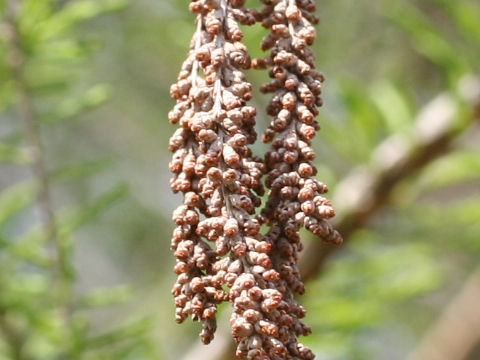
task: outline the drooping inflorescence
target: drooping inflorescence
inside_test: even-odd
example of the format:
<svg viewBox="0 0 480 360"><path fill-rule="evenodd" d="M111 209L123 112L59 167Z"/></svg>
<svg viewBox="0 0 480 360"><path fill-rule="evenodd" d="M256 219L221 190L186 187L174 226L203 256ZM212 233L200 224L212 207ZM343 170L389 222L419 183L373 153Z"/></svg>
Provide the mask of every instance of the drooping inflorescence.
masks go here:
<svg viewBox="0 0 480 360"><path fill-rule="evenodd" d="M218 303L229 301L233 308L230 324L237 345L236 357L252 360L314 359L313 353L297 341L298 336L310 334L310 329L298 320L305 315L305 310L293 299L293 292L303 292L296 264L297 252L301 250L298 233L299 226L305 226L330 241L338 240L339 236L324 220L334 214L329 202L319 195L327 190L324 185L314 180L313 151L309 146L316 129L313 117L317 111L302 95L310 91L316 102L319 91L308 89L317 85L318 73L313 70L313 55L304 59L295 47L293 34L280 38L272 31L274 51L266 61L256 61L256 67L272 65L280 57L295 56L309 66L308 72L293 71L292 58L276 67L298 79L296 85L288 85L281 79L269 87L276 93L267 112L279 118L286 115L284 128L272 124L266 134L265 139L275 138L273 150L267 154L266 162L252 154L250 147L256 140L255 125L256 109L246 103L252 96L252 86L246 79L243 71L252 65L245 45L241 41L244 36L238 24L251 25L260 19L266 24L279 13L276 4L267 5L262 13L244 9L244 0L192 0L190 10L197 14L197 29L192 40L189 53L178 76L178 82L171 87L171 95L178 102L169 114L169 122L180 125L168 143L173 156L169 166L174 175L171 181L172 191L183 193L183 203L172 213L176 227L173 233L171 245L177 260L174 270L178 276L172 290L176 306L176 320L181 323L189 316L202 323L201 339L205 343L212 341L216 326L216 312ZM258 218L254 215L264 193L262 178L268 170L267 186L271 189L267 206ZM272 227L266 236L259 232L263 222ZM309 112L311 118L307 121L295 114Z"/></svg>
<svg viewBox="0 0 480 360"><path fill-rule="evenodd" d="M178 103L168 116L172 123L179 123L180 127L170 139L170 149L174 154L169 168L175 175L171 182L172 191L184 193L184 201L174 212L173 219L177 226L174 232L171 246L177 258L175 270L179 277L173 289L177 310L177 321L181 322L190 315L203 323L202 342L210 343L216 327L215 320L216 307L218 303L229 299L229 294L223 290L222 285L233 283L237 274L229 270L228 261L220 258L230 251L241 253L246 245L236 239L246 234L256 236L260 224L249 217L261 200L252 193L263 194L263 189L260 180L265 165L253 156L247 145L253 143L257 137L254 131L256 109L245 104L251 98L251 84L247 83L241 69L250 67L250 59L243 44L238 41L243 37L236 21L252 23L254 19L240 7L219 0L193 1L189 7L197 14L197 30L192 41L191 49L179 75L179 81L171 87L171 93Z"/></svg>
<svg viewBox="0 0 480 360"><path fill-rule="evenodd" d="M278 1L266 1L260 16L262 25L271 31L263 40L262 49L271 51L265 59L254 60L254 67L260 69L268 68L272 81L262 86L261 91L265 93L274 93L266 111L273 119L263 136L263 142L272 142L270 151L266 153L265 161L268 173L266 185L270 190L267 203L262 212L262 220L271 226L270 235L276 238L275 257L276 266L292 291L302 294L305 290L296 266L298 253L302 248L299 231L303 226L327 242L341 244L342 240L340 234L326 221L335 214L330 201L323 196L328 190L326 185L313 178L318 173L313 163L315 152L311 146L312 140L320 127L315 117L318 113L317 107L322 105L321 91L324 78L323 74L315 69L313 53L309 46L313 44L315 37L315 30L311 23L317 23L319 19L313 14L315 7L314 0L282 0Z"/></svg>
<svg viewBox="0 0 480 360"><path fill-rule="evenodd" d="M266 112L274 118L262 137L265 142L272 142L271 150L266 154L266 164L268 168L267 186L271 189L267 206L263 213L266 222L280 224L288 238L298 237L298 229L303 226L327 242L340 243L342 238L329 224L326 220L334 216L334 211L329 200L321 196L328 191L326 185L314 179L317 171L312 162L316 155L310 144L320 126L314 118L318 113L317 107L322 105L321 91L324 78L323 74L315 69L313 52L309 47L315 39L315 30L311 24L318 22L318 18L312 13L315 9L314 0L282 0L268 3L262 11L262 24L271 31L261 44L264 50L271 49L269 56L265 59L255 60L254 67L262 69L268 67L273 81L261 87L261 92L274 93Z"/></svg>

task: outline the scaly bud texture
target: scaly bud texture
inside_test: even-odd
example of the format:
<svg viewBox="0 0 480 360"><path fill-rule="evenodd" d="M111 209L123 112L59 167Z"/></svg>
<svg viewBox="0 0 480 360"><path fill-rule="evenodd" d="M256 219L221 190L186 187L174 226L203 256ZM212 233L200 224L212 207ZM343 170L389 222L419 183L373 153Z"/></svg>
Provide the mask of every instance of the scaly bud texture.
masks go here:
<svg viewBox="0 0 480 360"><path fill-rule="evenodd" d="M293 298L293 291L303 292L296 264L297 254L301 249L298 233L300 227L305 226L328 241L338 242L339 236L324 220L334 214L329 202L321 196L327 187L311 178L316 171L311 162L315 156L309 144L318 127L313 119L319 99L321 75L313 70L313 54L304 46L313 42L312 28L306 19L314 17L300 5L278 6L284 2L267 5L261 14L244 8L244 0L192 0L190 10L197 14L197 29L192 40L189 53L178 76L178 82L171 87L171 95L177 102L169 114L169 122L180 125L168 143L173 156L169 166L174 175L171 181L172 191L183 193L183 203L172 213L176 227L173 233L171 245L176 257L175 273L179 276L171 291L175 298L177 323L189 317L202 323L201 339L205 343L212 341L216 326L216 312L218 303L229 301L234 309L230 321L233 337L237 344L236 357L252 360L313 360L315 355L297 340L298 336L310 334L310 329L299 320L306 312ZM238 24L251 25L260 19L272 30L265 48L273 47L272 54L265 61L256 61L257 67L272 66L272 74L276 80L262 89L276 92L267 112L275 117L265 136L266 141L275 139L266 164L253 154L249 146L255 142L255 108L247 105L252 96L252 87L242 71L252 66L246 47L241 43L243 34ZM257 219L254 214L263 193L262 178L269 166L267 184L271 190L267 207ZM272 227L266 236L259 233L262 220ZM286 16L291 6L298 10L296 17Z"/></svg>
<svg viewBox="0 0 480 360"><path fill-rule="evenodd" d="M322 105L321 93L324 76L314 68L314 55L309 46L313 44L315 37L315 30L311 23L317 24L319 20L313 13L315 9L315 0L278 0L276 1L264 1L265 5L260 16L263 26L269 29L270 33L263 39L262 50L271 50L267 58L254 60L254 68L262 69L269 68L269 73L273 80L269 83L262 86L261 91L265 93L274 93L266 111L274 118L263 136L263 141L273 143L265 159L268 172L266 184L270 191L268 201L261 217L264 222L271 226L270 236L275 237L276 244L274 258L275 266L292 291L302 294L304 290L297 267L298 252L302 250L299 231L303 226L327 242L339 244L343 241L340 235L326 220L336 215L330 201L323 196L328 190L326 185L313 178L318 172L312 162L316 155L310 144L320 126L314 118L318 113L317 107Z"/></svg>

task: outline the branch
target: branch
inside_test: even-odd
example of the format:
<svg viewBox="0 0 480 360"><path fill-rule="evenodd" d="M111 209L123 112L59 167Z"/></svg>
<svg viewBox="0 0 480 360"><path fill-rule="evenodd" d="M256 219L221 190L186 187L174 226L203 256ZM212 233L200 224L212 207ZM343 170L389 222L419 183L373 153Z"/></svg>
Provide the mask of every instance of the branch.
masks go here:
<svg viewBox="0 0 480 360"><path fill-rule="evenodd" d="M459 83L459 92L454 96L446 93L439 95L427 104L416 117L413 132L413 138L404 138L394 135L388 138L373 151L370 164L366 167L355 169L339 184L333 202L337 206L338 213L333 225L343 236L344 242L348 242L352 234L366 225L391 199L393 193L400 183L416 174L427 165L452 150L458 137L466 131L474 121L480 120L480 79L473 76L466 76ZM319 274L327 259L342 248L337 246L320 242L314 242L306 245L299 263L303 281L312 280ZM215 339L207 350L200 344L194 345L182 360L202 359L217 360L230 360L234 351L234 346L227 331L218 331ZM460 113L466 106L472 114L461 124Z"/></svg>
<svg viewBox="0 0 480 360"><path fill-rule="evenodd" d="M394 135L388 138L373 151L371 161L368 166L355 169L339 184L333 202L336 206L339 214L332 222L347 242L352 234L366 225L375 214L390 201L393 193L398 184L416 174L427 165L447 153L451 151L457 138L468 129L472 123L480 120L480 79L472 76L465 76L459 83L459 91L455 96L445 93L439 95L429 102L419 113L416 119L413 131L413 138L401 137ZM300 262L300 267L303 280L307 281L313 278L318 274L328 258L342 248L319 242L315 242L307 245ZM469 108L470 114L468 118L462 122L460 113L465 107Z"/></svg>
<svg viewBox="0 0 480 360"><path fill-rule="evenodd" d="M26 57L22 45L22 36L19 25L19 14L23 2L19 0L6 0L5 22L5 36L7 48L7 63L18 94L18 112L22 122L26 139L33 156L33 161L31 166L34 177L38 183L38 204L41 218L46 234L52 245L56 287L57 293L56 301L66 326L71 330L71 286L70 282L71 278L68 261L66 244L58 233L56 223L44 153L39 126L38 115L35 108L32 94L29 89L28 82L25 76L25 63Z"/></svg>
<svg viewBox="0 0 480 360"><path fill-rule="evenodd" d="M65 261L66 256L64 247L59 240L55 224L55 219L47 173L42 142L33 100L24 75L24 68L25 58L22 47L21 40L21 35L18 26L18 12L21 1L13 0L8 0L6 4L6 12L8 32L6 36L9 49L7 56L9 68L17 89L19 97L18 111L22 121L25 135L33 156L32 171L39 184L38 202L48 238L54 243L57 252L58 270L62 272L66 270Z"/></svg>
<svg viewBox="0 0 480 360"><path fill-rule="evenodd" d="M407 359L409 360L466 360L480 340L480 309L478 305L478 300L480 297L480 266L472 274L466 282L460 291L450 303L437 321L427 333L418 346Z"/></svg>
<svg viewBox="0 0 480 360"><path fill-rule="evenodd" d="M10 349L10 354L14 360L26 360L27 358L24 354L25 335L18 330L9 320L6 315L6 311L4 309L0 309L0 329L6 342Z"/></svg>

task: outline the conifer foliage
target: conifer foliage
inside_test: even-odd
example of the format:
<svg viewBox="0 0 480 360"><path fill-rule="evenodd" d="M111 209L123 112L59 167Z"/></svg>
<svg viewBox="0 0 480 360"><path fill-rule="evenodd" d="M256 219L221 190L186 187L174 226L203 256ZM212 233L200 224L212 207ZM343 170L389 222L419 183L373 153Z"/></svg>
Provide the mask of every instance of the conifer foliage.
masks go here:
<svg viewBox="0 0 480 360"><path fill-rule="evenodd" d="M94 42L82 38L73 30L81 23L88 22L102 14L123 9L126 5L125 0L80 0L66 1L44 0L0 0L0 174L7 174L2 180L0 192L0 358L21 360L52 359L90 359L95 358L134 359L141 353L149 358L155 357L145 349L149 326L143 318L92 334L88 311L98 307L122 302L129 295L126 287L93 289L80 296L74 287L76 276L74 260L76 233L78 228L95 220L118 200L126 197L127 189L124 183L114 183L93 199L86 198L81 204L69 198L59 201L65 186L101 176L112 164L111 159L96 159L60 165L51 156L57 149L51 135L58 129L65 134L66 124L86 112L101 105L109 98L110 88L107 84L94 84L82 91L77 90L79 76L91 57ZM16 183L3 186L10 178L19 179ZM126 339L124 334L139 334ZM22 174L12 177L9 173Z"/></svg>

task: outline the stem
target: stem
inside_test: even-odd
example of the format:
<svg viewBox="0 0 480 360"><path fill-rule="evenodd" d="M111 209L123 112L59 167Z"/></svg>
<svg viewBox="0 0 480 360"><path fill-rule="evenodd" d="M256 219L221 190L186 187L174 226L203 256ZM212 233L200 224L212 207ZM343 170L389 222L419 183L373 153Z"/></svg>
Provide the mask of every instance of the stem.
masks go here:
<svg viewBox="0 0 480 360"><path fill-rule="evenodd" d="M201 33L202 27L203 17L200 13L200 15L198 15L196 20L197 22L197 26L195 34L196 39L195 40L195 54L201 46ZM195 59L192 68L191 75L190 75L192 79L192 86L197 86L198 66L199 65L198 60Z"/></svg>
<svg viewBox="0 0 480 360"><path fill-rule="evenodd" d="M6 312L4 309L0 309L0 328L6 341L10 348L10 354L14 360L25 360L30 359L23 354L23 350L25 341L25 337L9 320L6 316Z"/></svg>
<svg viewBox="0 0 480 360"><path fill-rule="evenodd" d="M20 32L18 20L19 11L22 4L22 0L6 0L6 23L8 30L6 38L8 49L7 59L10 72L15 83L18 96L18 112L21 119L26 139L33 156L33 161L31 167L34 177L38 183L38 207L47 238L53 249L52 255L54 270L54 279L56 291L56 302L66 327L71 330L71 296L72 289L67 250L67 245L58 232L55 217L43 146L41 138L38 117L33 101L33 97L24 74L25 55L22 46L22 36Z"/></svg>
<svg viewBox="0 0 480 360"><path fill-rule="evenodd" d="M225 64L224 64L217 69L217 75L215 80L213 92L214 101L214 105L213 107L215 111L220 111L222 107L222 71ZM228 191L223 183L219 186L224 200L228 217L237 219L232 208L230 197ZM227 16L228 6L226 0L220 0L220 7L222 11L222 27L225 28L225 23ZM216 37L216 48L224 48L225 44L224 29ZM225 132L222 127L218 127L218 135L221 144L225 144L224 143ZM220 167L223 173L227 167L222 156L220 159Z"/></svg>

